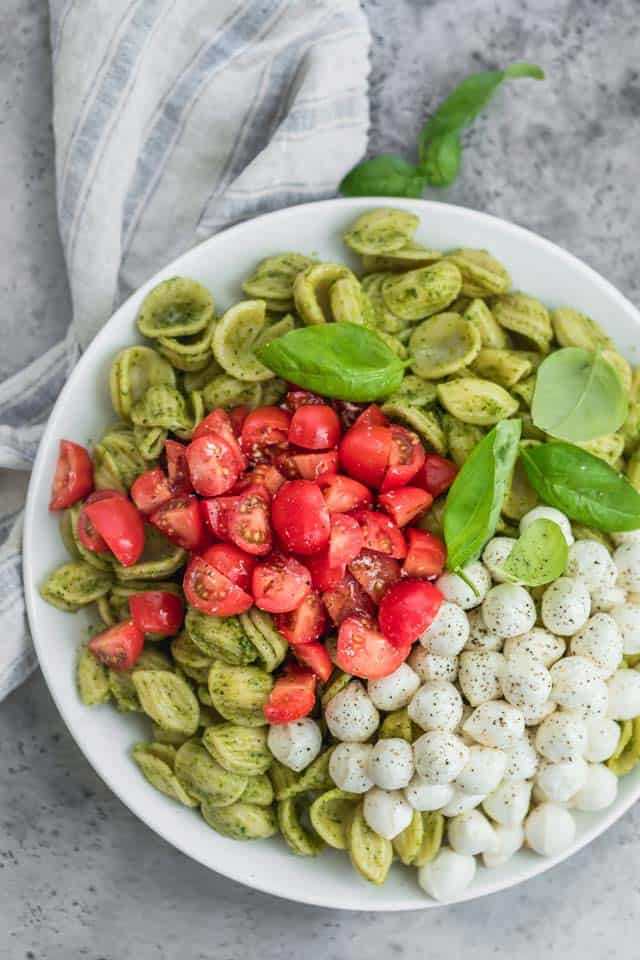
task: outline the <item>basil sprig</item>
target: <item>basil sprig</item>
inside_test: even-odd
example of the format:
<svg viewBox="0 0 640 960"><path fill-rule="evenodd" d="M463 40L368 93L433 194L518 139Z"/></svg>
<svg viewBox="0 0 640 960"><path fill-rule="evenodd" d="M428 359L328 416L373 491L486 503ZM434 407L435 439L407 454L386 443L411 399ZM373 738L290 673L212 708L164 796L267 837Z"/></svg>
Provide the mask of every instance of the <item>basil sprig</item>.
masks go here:
<svg viewBox="0 0 640 960"><path fill-rule="evenodd" d="M447 549L447 565L449 569L458 572L469 561L477 558L485 544L494 534L500 515L508 485L517 455L522 423L519 419L500 421L474 449L462 467L448 493L444 515L444 532Z"/></svg>
<svg viewBox="0 0 640 960"><path fill-rule="evenodd" d="M544 71L538 66L526 63L516 63L503 70L488 71L470 75L443 101L421 130L418 143L419 163L415 166L396 154L384 154L362 162L352 169L340 184L340 192L347 196L392 196L414 198L420 197L427 184L436 187L449 187L456 179L460 168L461 148L460 134L488 104L506 78L522 78L544 79Z"/></svg>
<svg viewBox="0 0 640 960"><path fill-rule="evenodd" d="M572 444L560 442L554 442L533 446L521 447L520 454L531 486L545 503L562 511L573 520L605 532L621 532L640 528L640 495L626 478L599 458Z"/></svg>
<svg viewBox="0 0 640 960"><path fill-rule="evenodd" d="M400 386L406 366L375 333L360 325L342 322L316 325L294 330L266 344L257 351L262 362L279 376L299 386L329 397L358 402L371 402L395 392Z"/></svg>
<svg viewBox="0 0 640 960"><path fill-rule="evenodd" d="M568 561L568 545L559 525L547 519L541 518L527 526L513 547L503 566L503 571L509 579L531 587L543 585L554 581L565 572Z"/></svg>

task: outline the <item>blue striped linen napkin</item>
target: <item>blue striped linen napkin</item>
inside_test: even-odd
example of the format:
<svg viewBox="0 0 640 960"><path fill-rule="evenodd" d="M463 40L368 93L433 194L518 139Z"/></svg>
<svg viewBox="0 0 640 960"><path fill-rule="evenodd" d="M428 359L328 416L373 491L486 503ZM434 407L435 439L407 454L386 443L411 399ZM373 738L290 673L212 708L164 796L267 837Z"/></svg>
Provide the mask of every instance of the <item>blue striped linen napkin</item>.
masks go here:
<svg viewBox="0 0 640 960"><path fill-rule="evenodd" d="M341 177L365 153L368 123L369 29L358 0L123 0L50 0L58 216L71 290L73 319L66 339L0 386L0 468L30 470L49 410L80 353L117 305L158 269L197 242L238 220L295 203L332 196ZM1 507L0 536L9 532L0 549L0 699L18 685L37 664L26 622L21 576L21 513L12 516Z"/></svg>

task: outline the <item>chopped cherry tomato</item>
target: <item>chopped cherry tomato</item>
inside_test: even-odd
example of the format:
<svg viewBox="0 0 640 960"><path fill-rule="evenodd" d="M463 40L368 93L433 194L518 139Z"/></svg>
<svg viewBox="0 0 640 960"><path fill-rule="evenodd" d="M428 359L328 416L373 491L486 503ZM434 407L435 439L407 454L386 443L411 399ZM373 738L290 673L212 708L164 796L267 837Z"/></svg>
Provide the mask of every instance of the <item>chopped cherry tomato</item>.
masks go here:
<svg viewBox="0 0 640 960"><path fill-rule="evenodd" d="M339 465L338 450L329 450L325 452L304 454L294 454L292 458L297 471L297 476L307 480L316 480L327 474L334 474Z"/></svg>
<svg viewBox="0 0 640 960"><path fill-rule="evenodd" d="M339 448L340 460L343 470L349 475L370 487L378 488L382 485L391 451L392 443L392 437L391 428L382 426L362 427L354 426L343 437Z"/></svg>
<svg viewBox="0 0 640 960"><path fill-rule="evenodd" d="M333 663L329 654L325 646L321 642L314 641L314 642L302 644L293 648L293 653L299 663L311 669L312 671L321 681L326 683L329 679L333 671Z"/></svg>
<svg viewBox="0 0 640 960"><path fill-rule="evenodd" d="M340 583L334 587L322 593L322 598L328 613L332 620L337 625L350 616L361 614L370 617L374 615L376 609L371 599L356 580L347 572Z"/></svg>
<svg viewBox="0 0 640 960"><path fill-rule="evenodd" d="M274 496L272 504L272 519L273 527L287 550L302 555L318 553L328 545L330 530L330 515L320 489L314 482L306 480L294 480L284 484Z"/></svg>
<svg viewBox="0 0 640 960"><path fill-rule="evenodd" d="M249 413L243 424L241 438L242 450L249 459L255 462L270 461L272 454L280 449L284 449L287 443L290 418L290 414L281 408L272 406L259 408Z"/></svg>
<svg viewBox="0 0 640 960"><path fill-rule="evenodd" d="M250 487L245 491L234 498L228 516L228 536L238 547L252 555L263 556L269 553L272 547L272 534L269 513L269 494L264 487L256 485Z"/></svg>
<svg viewBox="0 0 640 960"><path fill-rule="evenodd" d="M88 644L88 648L95 658L110 669L117 670L127 670L134 666L144 646L144 634L132 621L125 621L109 628L103 632L92 637Z"/></svg>
<svg viewBox="0 0 640 960"><path fill-rule="evenodd" d="M290 443L309 450L325 450L335 446L339 441L341 432L339 418L335 411L326 404L312 404L299 407L294 413L290 423L288 437Z"/></svg>
<svg viewBox="0 0 640 960"><path fill-rule="evenodd" d="M311 556L305 558L305 564L310 571L314 588L322 592L337 586L342 582L345 574L345 566L335 567L330 566L328 558L328 549L318 554Z"/></svg>
<svg viewBox="0 0 640 960"><path fill-rule="evenodd" d="M346 513L359 508L365 508L373 504L373 496L367 487L357 481L343 475L333 473L324 475L318 479L317 483L322 491L328 508L331 513Z"/></svg>
<svg viewBox="0 0 640 960"><path fill-rule="evenodd" d="M324 404L325 400L320 396L314 393L300 389L292 389L286 395L285 402L290 411L294 412L301 406L312 404Z"/></svg>
<svg viewBox="0 0 640 960"><path fill-rule="evenodd" d="M193 487L191 481L186 455L186 445L173 440L165 440L165 449L167 464L167 471L169 482L173 496L178 497L187 495L193 492Z"/></svg>
<svg viewBox="0 0 640 960"><path fill-rule="evenodd" d="M354 424L355 427L365 426L369 427L374 426L388 426L389 422L386 416L376 404L371 404L358 416Z"/></svg>
<svg viewBox="0 0 640 960"><path fill-rule="evenodd" d="M159 466L147 471L136 478L131 488L131 496L137 508L144 514L151 514L174 496L168 477Z"/></svg>
<svg viewBox="0 0 640 960"><path fill-rule="evenodd" d="M222 540L229 540L229 523L232 509L235 501L235 497L230 496L200 500L200 506L206 527L217 537Z"/></svg>
<svg viewBox="0 0 640 960"><path fill-rule="evenodd" d="M171 542L184 549L193 551L201 548L206 535L204 520L197 497L191 495L185 497L175 498L164 504L150 516L150 522L162 532Z"/></svg>
<svg viewBox="0 0 640 960"><path fill-rule="evenodd" d="M403 559L406 555L407 549L405 540L400 529L387 515L367 510L359 510L352 513L360 525L363 533L363 548L387 554L397 559Z"/></svg>
<svg viewBox="0 0 640 960"><path fill-rule="evenodd" d="M229 616L243 613L253 605L252 597L241 588L199 556L192 556L187 566L183 581L183 588L187 601L199 611L214 616Z"/></svg>
<svg viewBox="0 0 640 960"><path fill-rule="evenodd" d="M435 498L448 489L453 482L458 472L458 468L455 463L434 453L426 453L424 465L417 476L415 482L426 490Z"/></svg>
<svg viewBox="0 0 640 960"><path fill-rule="evenodd" d="M225 493L232 488L239 476L242 468L235 452L225 438L220 434L209 432L192 441L187 448L186 455L192 483L197 493L206 497L217 496Z"/></svg>
<svg viewBox="0 0 640 960"><path fill-rule="evenodd" d="M384 492L406 485L415 477L425 462L425 452L419 437L416 433L396 424L392 424L390 428L392 440L387 469L384 476L381 489Z"/></svg>
<svg viewBox="0 0 640 960"><path fill-rule="evenodd" d="M277 679L272 689L267 703L263 709L264 714L270 724L278 724L289 723L302 718L311 712L315 704L316 675L311 670L292 663L287 666L285 674Z"/></svg>
<svg viewBox="0 0 640 960"><path fill-rule="evenodd" d="M440 576L443 572L446 560L446 548L444 544L437 536L430 532L411 528L407 532L409 543L407 555L403 565L403 573L411 577L432 578Z"/></svg>
<svg viewBox="0 0 640 960"><path fill-rule="evenodd" d="M367 404L348 401L334 400L333 405L340 419L343 430L347 430L351 428L359 417L366 409Z"/></svg>
<svg viewBox="0 0 640 960"><path fill-rule="evenodd" d="M271 613L287 613L296 609L311 590L311 577L307 568L294 558L273 552L268 559L255 567L252 577L252 589L256 604L259 608Z"/></svg>
<svg viewBox="0 0 640 960"><path fill-rule="evenodd" d="M326 621L325 612L319 594L315 591L311 591L294 611L275 615L274 620L275 625L278 630L292 646L310 643L317 640L323 633Z"/></svg>
<svg viewBox="0 0 640 960"><path fill-rule="evenodd" d="M391 557L384 554L368 550L363 550L349 565L349 571L375 603L378 604L388 588L400 579L401 570L398 561Z"/></svg>
<svg viewBox="0 0 640 960"><path fill-rule="evenodd" d="M89 454L84 447L68 440L61 440L49 507L51 511L65 509L88 495L93 488L93 468Z"/></svg>
<svg viewBox="0 0 640 960"><path fill-rule="evenodd" d="M285 478L275 466L271 464L259 464L247 475L247 479L253 484L259 484L265 487L271 495L275 494L285 481Z"/></svg>
<svg viewBox="0 0 640 960"><path fill-rule="evenodd" d="M111 497L87 505L85 509L89 520L97 532L104 540L122 566L131 566L136 563L144 549L145 536L142 516L133 503L124 497Z"/></svg>
<svg viewBox="0 0 640 960"><path fill-rule="evenodd" d="M204 560L234 583L245 591L249 592L251 588L251 575L256 563L256 558L231 544L214 544L206 549L200 556Z"/></svg>
<svg viewBox="0 0 640 960"><path fill-rule="evenodd" d="M432 504L433 498L427 491L420 488L407 486L392 490L379 496L378 501L380 505L392 518L399 527L405 526L422 513Z"/></svg>
<svg viewBox="0 0 640 960"><path fill-rule="evenodd" d="M86 505L95 502L113 497L118 497L126 499L126 497L121 491L109 489L103 489L92 492L86 500L79 512L77 523L77 532L80 542L88 549L94 552L101 553L109 552L109 547L103 538L94 528L86 513Z"/></svg>
<svg viewBox="0 0 640 960"><path fill-rule="evenodd" d="M246 418L250 412L250 407L245 404L232 408L229 413L229 417L235 436L240 437L243 425Z"/></svg>
<svg viewBox="0 0 640 960"><path fill-rule="evenodd" d="M211 434L223 438L232 451L238 463L240 473L247 468L247 460L243 453L237 438L229 415L225 410L218 408L206 416L196 427L192 435L192 441Z"/></svg>
<svg viewBox="0 0 640 960"><path fill-rule="evenodd" d="M151 633L162 636L173 636L178 633L182 624L184 612L184 603L180 596L172 592L157 590L151 590L129 596L129 607L134 624L144 633Z"/></svg>
<svg viewBox="0 0 640 960"><path fill-rule="evenodd" d="M363 535L359 524L353 517L339 513L331 516L331 524L328 554L328 560L331 567L342 567L358 556L363 546Z"/></svg>
<svg viewBox="0 0 640 960"><path fill-rule="evenodd" d="M408 644L397 648L377 629L374 621L364 616L351 616L343 621L339 629L336 660L338 666L351 675L367 679L377 679L387 676L397 670L409 654L412 645Z"/></svg>
<svg viewBox="0 0 640 960"><path fill-rule="evenodd" d="M417 640L430 625L438 613L443 597L437 587L431 583L413 579L406 579L390 587L381 600L379 608L379 624L382 632L392 645L403 649Z"/></svg>

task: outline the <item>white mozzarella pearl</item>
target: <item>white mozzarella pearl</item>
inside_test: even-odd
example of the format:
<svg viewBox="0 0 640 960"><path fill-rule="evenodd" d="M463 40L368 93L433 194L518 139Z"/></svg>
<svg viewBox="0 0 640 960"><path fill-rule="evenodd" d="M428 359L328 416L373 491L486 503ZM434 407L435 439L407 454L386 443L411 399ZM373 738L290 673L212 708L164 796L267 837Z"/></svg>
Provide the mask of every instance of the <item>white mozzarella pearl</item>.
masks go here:
<svg viewBox="0 0 640 960"><path fill-rule="evenodd" d="M448 731L440 730L433 730L422 735L413 743L415 766L418 774L430 783L437 784L451 783L457 777L468 761L469 750L459 736Z"/></svg>
<svg viewBox="0 0 640 960"><path fill-rule="evenodd" d="M392 711L402 708L407 705L420 685L420 678L407 663L403 663L394 672L383 678L368 681L367 688L369 696L374 706L381 710Z"/></svg>
<svg viewBox="0 0 640 960"><path fill-rule="evenodd" d="M514 654L505 661L505 669L502 676L502 688L505 699L513 705L519 707L530 705L537 706L546 702L550 696L552 685L551 676L549 671L542 662L529 653L520 652Z"/></svg>
<svg viewBox="0 0 640 960"><path fill-rule="evenodd" d="M541 705L528 705L520 708L527 726L531 727L536 726L553 713L557 708L556 701L549 699Z"/></svg>
<svg viewBox="0 0 640 960"><path fill-rule="evenodd" d="M379 714L360 682L352 680L346 687L330 700L325 709L325 719L331 734L339 740L350 742L363 742L369 739L379 726Z"/></svg>
<svg viewBox="0 0 640 960"><path fill-rule="evenodd" d="M308 717L284 724L274 724L269 727L267 742L270 751L277 760L290 769L298 772L304 769L319 755L322 745L322 735L320 727L316 721Z"/></svg>
<svg viewBox="0 0 640 960"><path fill-rule="evenodd" d="M495 824L494 829L494 840L483 853L483 862L486 867L493 868L505 864L522 846L524 842L524 831L522 825L506 826Z"/></svg>
<svg viewBox="0 0 640 960"><path fill-rule="evenodd" d="M504 775L504 780L527 780L534 776L538 766L538 755L534 746L532 734L528 733L505 752L506 758L506 764Z"/></svg>
<svg viewBox="0 0 640 960"><path fill-rule="evenodd" d="M536 778L536 785L540 788L545 799L553 802L564 803L570 800L584 785L587 779L588 765L581 756L573 760L554 763L544 760L540 765Z"/></svg>
<svg viewBox="0 0 640 960"><path fill-rule="evenodd" d="M589 618L591 603L589 592L585 584L577 579L563 576L551 584L544 592L541 607L541 615L544 626L553 633L563 636L570 636L576 633L582 628Z"/></svg>
<svg viewBox="0 0 640 960"><path fill-rule="evenodd" d="M476 707L463 726L463 731L483 746L501 748L508 748L517 742L524 734L524 717L520 710L505 701L499 700L491 700Z"/></svg>
<svg viewBox="0 0 640 960"><path fill-rule="evenodd" d="M464 651L459 657L458 681L464 695L469 703L474 707L489 700L500 698L502 693L501 680L505 664L505 660L502 654L495 651Z"/></svg>
<svg viewBox="0 0 640 960"><path fill-rule="evenodd" d="M529 781L504 781L483 800L483 808L486 814L493 820L506 826L513 826L523 821L529 809L532 785Z"/></svg>
<svg viewBox="0 0 640 960"><path fill-rule="evenodd" d="M450 902L460 897L472 883L476 870L476 861L473 856L461 855L450 849L444 847L434 859L418 870L418 883L425 892L434 899L440 902Z"/></svg>
<svg viewBox="0 0 640 960"><path fill-rule="evenodd" d="M449 801L440 811L445 817L450 818L466 812L479 806L485 798L487 794L467 794L454 785L452 797Z"/></svg>
<svg viewBox="0 0 640 960"><path fill-rule="evenodd" d="M615 532L610 535L616 546L619 546L623 544L640 542L640 529L635 529L637 530L627 531Z"/></svg>
<svg viewBox="0 0 640 960"><path fill-rule="evenodd" d="M442 592L446 600L457 604L464 610L469 610L479 605L484 598L491 585L491 578L488 571L480 561L474 561L464 566L462 571L467 581L475 586L477 593L459 575L452 573L445 573L436 581L436 585Z"/></svg>
<svg viewBox="0 0 640 960"><path fill-rule="evenodd" d="M625 720L632 719L640 715L640 673L631 669L619 669L608 681L609 702L608 717L614 720Z"/></svg>
<svg viewBox="0 0 640 960"><path fill-rule="evenodd" d="M625 543L617 547L613 555L613 559L618 571L617 585L626 590L635 592L640 591L640 541L634 541L630 543Z"/></svg>
<svg viewBox="0 0 640 960"><path fill-rule="evenodd" d="M572 709L588 705L597 694L599 687L598 682L601 678L595 663L589 657L581 656L568 656L555 663L550 670L553 685L552 692L552 698L562 707Z"/></svg>
<svg viewBox="0 0 640 960"><path fill-rule="evenodd" d="M382 738L374 745L368 759L367 771L370 778L376 786L386 790L399 790L409 785L414 773L414 762L411 744L401 738Z"/></svg>
<svg viewBox="0 0 640 960"><path fill-rule="evenodd" d="M583 811L593 812L605 809L615 801L618 790L618 777L602 763L589 765L586 779L583 785L573 798L573 802L576 809Z"/></svg>
<svg viewBox="0 0 640 960"><path fill-rule="evenodd" d="M607 548L602 544L593 540L581 540L575 542L569 549L568 564L565 572L569 576L581 579L590 591L615 584L617 575L617 569Z"/></svg>
<svg viewBox="0 0 640 960"><path fill-rule="evenodd" d="M413 815L413 810L400 791L386 791L375 786L365 795L363 805L363 815L366 822L371 829L380 836L390 841L400 834L411 822Z"/></svg>
<svg viewBox="0 0 640 960"><path fill-rule="evenodd" d="M546 506L538 506L527 513L520 521L519 527L521 535L527 527L536 520L541 519L546 519L555 522L561 529L567 543L569 547L574 543L574 539L569 519L565 514L554 508Z"/></svg>
<svg viewBox="0 0 640 960"><path fill-rule="evenodd" d="M521 652L527 653L539 660L544 666L548 668L565 654L566 642L561 638L540 627L535 627L529 632L519 636L508 638L505 642L503 652L507 658Z"/></svg>
<svg viewBox="0 0 640 960"><path fill-rule="evenodd" d="M368 761L373 748L371 744L363 743L339 743L331 753L329 761L329 775L337 787L343 791L358 794L367 793L374 785L368 774Z"/></svg>
<svg viewBox="0 0 640 960"><path fill-rule="evenodd" d="M409 717L424 730L432 730L439 729L452 731L456 729L462 716L462 698L459 692L452 683L442 680L433 680L426 683L415 693L408 707Z"/></svg>
<svg viewBox="0 0 640 960"><path fill-rule="evenodd" d="M620 587L616 586L599 588L591 592L591 598L592 612L609 612L615 607L624 603L627 595L625 591Z"/></svg>
<svg viewBox="0 0 640 960"><path fill-rule="evenodd" d="M451 800L454 794L454 788L452 784L431 784L416 774L404 791L406 799L413 809L423 812L440 810Z"/></svg>
<svg viewBox="0 0 640 960"><path fill-rule="evenodd" d="M524 587L517 584L503 583L491 588L485 598L482 608L482 613L485 624L489 630L504 638L516 636L527 632L534 627L536 619L536 610L532 597Z"/></svg>
<svg viewBox="0 0 640 960"><path fill-rule="evenodd" d="M442 603L434 620L420 638L420 642L427 651L438 656L456 656L465 646L469 633L469 624L465 611L458 605L445 599Z"/></svg>
<svg viewBox="0 0 640 960"><path fill-rule="evenodd" d="M478 746L470 746L469 751L469 758L466 765L456 779L455 784L465 793L473 795L488 794L496 788L502 779L507 765L507 755L504 751L494 748Z"/></svg>
<svg viewBox="0 0 640 960"><path fill-rule="evenodd" d="M617 627L622 641L623 651L625 655L635 655L640 653L640 606L627 603L616 605L611 611L611 615Z"/></svg>
<svg viewBox="0 0 640 960"><path fill-rule="evenodd" d="M535 737L535 745L538 752L547 760L553 763L557 763L582 757L587 749L588 741L586 722L571 713L554 712L539 725Z"/></svg>
<svg viewBox="0 0 640 960"><path fill-rule="evenodd" d="M614 720L606 718L586 719L585 724L587 732L587 747L584 754L586 760L590 763L599 763L608 760L615 751L620 737L620 727Z"/></svg>
<svg viewBox="0 0 640 960"><path fill-rule="evenodd" d="M614 616L603 612L599 612L592 616L586 624L570 641L570 650L572 654L589 658L595 663L601 677L605 679L613 674L621 661L623 652L623 642Z"/></svg>
<svg viewBox="0 0 640 960"><path fill-rule="evenodd" d="M407 662L422 681L439 680L455 681L458 669L458 661L456 656L439 656L431 653L420 644L415 644Z"/></svg>
<svg viewBox="0 0 640 960"><path fill-rule="evenodd" d="M535 852L543 856L554 857L559 855L571 846L575 838L576 828L575 821L570 812L563 807L552 803L543 803L532 810L525 822L525 838L528 846Z"/></svg>
<svg viewBox="0 0 640 960"><path fill-rule="evenodd" d="M497 634L491 631L486 626L482 614L482 608L477 608L468 612L469 632L469 636L465 648L467 650L501 651L505 640Z"/></svg>
<svg viewBox="0 0 640 960"><path fill-rule="evenodd" d="M609 695L607 681L602 679L598 679L592 688L591 695L591 699L589 703L574 707L567 711L584 720L591 719L603 718L607 716L609 707Z"/></svg>
<svg viewBox="0 0 640 960"><path fill-rule="evenodd" d="M494 830L492 825L479 809L472 809L449 820L447 826L447 835L449 844L452 849L460 854L475 855L483 853L491 844L494 840Z"/></svg>
<svg viewBox="0 0 640 960"><path fill-rule="evenodd" d="M489 572L495 583L505 582L506 578L503 572L503 567L514 546L516 541L512 538L506 537L495 537L489 541L484 549L482 556L482 561Z"/></svg>

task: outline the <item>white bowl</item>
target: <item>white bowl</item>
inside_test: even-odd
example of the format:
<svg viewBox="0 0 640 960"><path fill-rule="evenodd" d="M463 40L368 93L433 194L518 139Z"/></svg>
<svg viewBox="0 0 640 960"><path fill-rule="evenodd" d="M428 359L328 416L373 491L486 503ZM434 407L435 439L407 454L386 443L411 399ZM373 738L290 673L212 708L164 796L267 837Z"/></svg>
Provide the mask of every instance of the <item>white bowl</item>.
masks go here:
<svg viewBox="0 0 640 960"><path fill-rule="evenodd" d="M445 249L462 245L488 249L510 269L514 287L532 294L551 306L572 306L598 319L630 360L640 333L640 313L609 282L564 250L524 229L482 213L431 201L331 200L275 212L231 228L196 247L157 274L115 313L87 350L70 377L53 410L38 453L29 488L24 529L24 576L29 619L38 656L48 687L70 731L94 769L134 814L178 849L215 871L260 890L301 902L334 908L388 911L437 907L417 886L415 870L394 866L383 888L369 885L352 870L346 855L331 851L311 860L293 856L280 839L243 844L218 835L194 812L164 797L147 783L129 756L130 745L148 736L148 724L137 714L120 715L110 706L87 708L77 698L74 673L75 652L91 619L87 614L69 615L49 606L40 597L37 589L52 568L67 559L58 531L58 518L46 510L60 438L68 438L83 444L99 435L114 418L109 399L108 380L110 364L117 351L138 339L134 319L140 303L156 282L177 274L194 277L212 289L218 309L223 309L241 297L241 282L263 256L289 250L318 254L323 260L351 261L340 235L358 214L386 203L421 215L418 239L430 247ZM540 873L584 846L619 818L640 795L640 768L621 780L616 804L600 814L579 814L576 842L560 857L548 860L522 850L505 866L491 870L479 866L474 883L461 899L465 900L499 891Z"/></svg>

